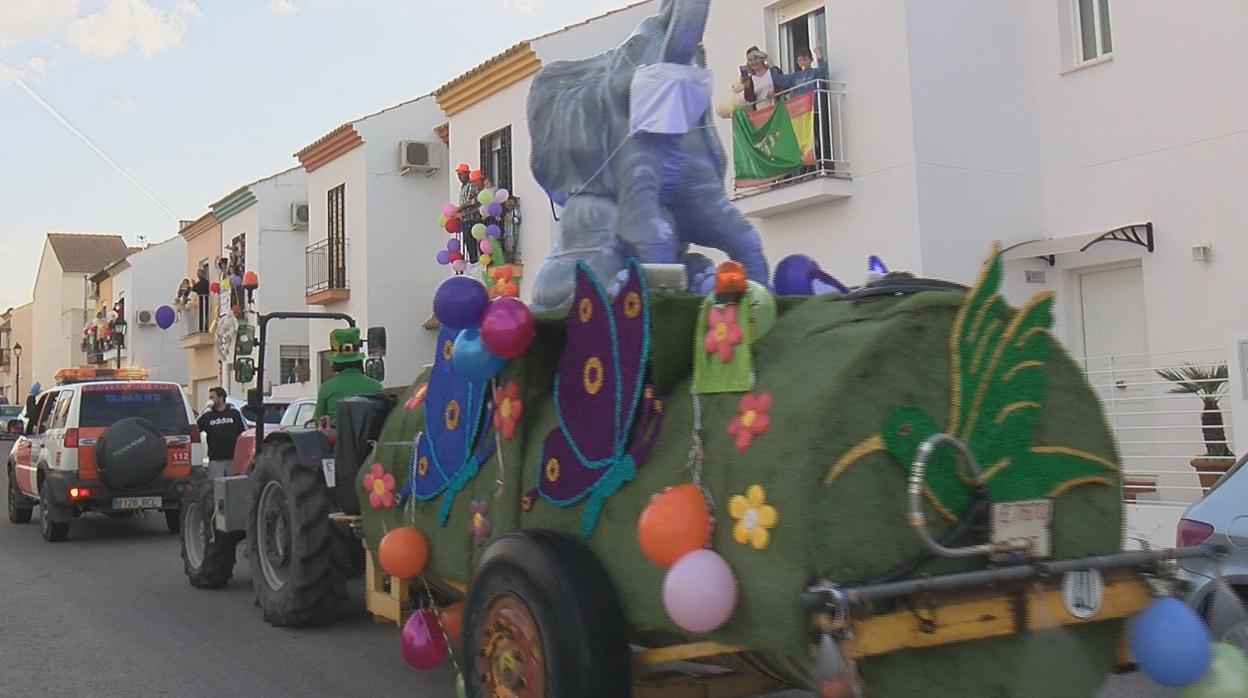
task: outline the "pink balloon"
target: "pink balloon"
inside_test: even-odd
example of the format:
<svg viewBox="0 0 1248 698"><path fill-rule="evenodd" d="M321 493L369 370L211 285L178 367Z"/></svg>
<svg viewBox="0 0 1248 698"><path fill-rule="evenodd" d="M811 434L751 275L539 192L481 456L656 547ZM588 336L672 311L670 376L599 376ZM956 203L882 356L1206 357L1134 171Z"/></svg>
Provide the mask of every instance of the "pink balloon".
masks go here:
<svg viewBox="0 0 1248 698"><path fill-rule="evenodd" d="M451 264L452 269L457 273L463 273L466 269L466 263L464 259L460 258L452 261Z"/></svg>
<svg viewBox="0 0 1248 698"><path fill-rule="evenodd" d="M480 334L485 347L492 353L505 359L516 358L525 352L535 337L535 326L532 314L523 302L513 297L504 296L493 299L486 308L480 320Z"/></svg>
<svg viewBox="0 0 1248 698"><path fill-rule="evenodd" d="M436 667L447 657L448 649L437 619L430 609L422 609L412 614L406 623L401 634L400 647L401 655L406 663L414 669L425 671Z"/></svg>
<svg viewBox="0 0 1248 698"><path fill-rule="evenodd" d="M490 254L492 251L492 246L488 238L479 241L479 248L482 253Z"/></svg>
<svg viewBox="0 0 1248 698"><path fill-rule="evenodd" d="M737 603L737 587L735 576L725 560L719 555L710 549L699 549L684 555L667 571L663 586L663 601L666 612L678 626L687 631L697 633L707 633L719 628L731 617Z"/></svg>
<svg viewBox="0 0 1248 698"><path fill-rule="evenodd" d="M454 216L457 211L457 207L452 203L447 202L442 208L441 211L445 217L450 218Z"/></svg>

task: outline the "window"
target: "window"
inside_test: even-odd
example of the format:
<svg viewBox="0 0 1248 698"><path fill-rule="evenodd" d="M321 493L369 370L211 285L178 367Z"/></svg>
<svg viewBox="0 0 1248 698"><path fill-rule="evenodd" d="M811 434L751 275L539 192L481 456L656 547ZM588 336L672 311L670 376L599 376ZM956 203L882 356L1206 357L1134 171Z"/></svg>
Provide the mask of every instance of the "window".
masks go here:
<svg viewBox="0 0 1248 698"><path fill-rule="evenodd" d="M310 378L310 360L309 347L305 345L281 345L279 349L280 363L280 383L285 384L307 382Z"/></svg>
<svg viewBox="0 0 1248 698"><path fill-rule="evenodd" d="M81 427L107 427L124 418L133 417L143 418L152 422L163 435L184 435L189 433L189 426L182 394L176 386L152 384L146 385L125 386L124 390L104 385L83 387L79 421Z"/></svg>
<svg viewBox="0 0 1248 698"><path fill-rule="evenodd" d="M823 0L805 0L776 10L776 20L779 31L779 48L778 55L774 57L774 63L786 73L796 70L796 53L801 50L808 50L817 55L822 54L826 46L826 13ZM816 57L816 64L820 66L823 59Z"/></svg>
<svg viewBox="0 0 1248 698"><path fill-rule="evenodd" d="M480 140L480 159L482 171L489 179L495 187L512 190L512 175L511 126L502 129L485 136Z"/></svg>
<svg viewBox="0 0 1248 698"><path fill-rule="evenodd" d="M1073 16L1074 38L1070 43L1075 64L1091 61L1112 54L1112 42L1110 22L1109 0L1071 0L1071 11Z"/></svg>
<svg viewBox="0 0 1248 698"><path fill-rule="evenodd" d="M347 288L346 277L346 237L345 214L345 184L340 184L327 192L327 205L328 225L326 258L327 257L328 288L337 289Z"/></svg>
<svg viewBox="0 0 1248 698"><path fill-rule="evenodd" d="M49 429L58 429L65 428L69 413L73 395L72 391L62 391L51 413Z"/></svg>

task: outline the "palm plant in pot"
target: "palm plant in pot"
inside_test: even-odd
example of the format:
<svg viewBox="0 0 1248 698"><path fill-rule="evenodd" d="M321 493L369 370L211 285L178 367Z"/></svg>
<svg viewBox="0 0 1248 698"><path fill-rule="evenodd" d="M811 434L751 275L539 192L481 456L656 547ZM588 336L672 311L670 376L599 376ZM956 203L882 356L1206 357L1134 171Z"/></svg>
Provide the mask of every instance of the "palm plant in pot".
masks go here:
<svg viewBox="0 0 1248 698"><path fill-rule="evenodd" d="M1228 368L1225 361L1213 366L1200 366L1186 362L1177 368L1157 369L1157 375L1175 384L1168 392L1198 396L1202 402L1201 421L1202 434L1206 453L1193 459L1190 465L1197 471L1203 491L1207 492L1234 462L1234 455L1228 445L1220 402L1228 382Z"/></svg>

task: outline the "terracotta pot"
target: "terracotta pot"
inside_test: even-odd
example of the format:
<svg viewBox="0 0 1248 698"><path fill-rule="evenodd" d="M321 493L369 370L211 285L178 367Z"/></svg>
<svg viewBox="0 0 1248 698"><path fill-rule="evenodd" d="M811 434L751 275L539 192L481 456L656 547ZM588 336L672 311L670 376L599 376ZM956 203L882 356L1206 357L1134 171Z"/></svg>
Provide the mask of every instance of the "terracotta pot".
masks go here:
<svg viewBox="0 0 1248 698"><path fill-rule="evenodd" d="M1201 456L1191 460L1190 464L1197 472L1202 489L1202 493L1207 493L1221 477L1234 464L1235 460L1232 456L1220 457Z"/></svg>
<svg viewBox="0 0 1248 698"><path fill-rule="evenodd" d="M1123 483L1123 497L1124 501L1132 502L1136 501L1139 495L1156 492L1157 476L1137 475L1139 476L1125 476Z"/></svg>

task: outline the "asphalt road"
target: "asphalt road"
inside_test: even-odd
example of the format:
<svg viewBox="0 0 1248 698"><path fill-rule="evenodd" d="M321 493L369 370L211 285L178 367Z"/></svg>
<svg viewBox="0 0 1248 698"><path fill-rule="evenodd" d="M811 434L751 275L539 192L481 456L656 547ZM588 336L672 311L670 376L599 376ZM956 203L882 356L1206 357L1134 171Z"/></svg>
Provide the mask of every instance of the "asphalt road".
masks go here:
<svg viewBox="0 0 1248 698"><path fill-rule="evenodd" d="M241 561L228 588L216 592L191 589L183 574L177 537L168 533L162 516L118 520L88 514L74 521L66 543L48 544L39 535L38 520L23 526L0 522L0 696L82 695L87 696L159 695L229 697L305 695L309 696L410 695L431 698L454 697L453 671L448 664L431 673L410 670L398 656L398 628L366 618L358 584L354 584L353 612L348 619L327 627L297 630L272 628L263 622L253 602L248 565ZM1097 698L1161 698L1174 695L1138 676L1114 677ZM792 691L780 695L791 698L810 695ZM2 443L0 456L7 460L8 442Z"/></svg>

